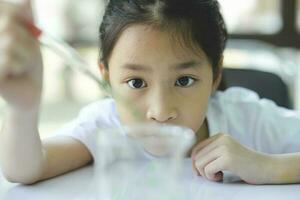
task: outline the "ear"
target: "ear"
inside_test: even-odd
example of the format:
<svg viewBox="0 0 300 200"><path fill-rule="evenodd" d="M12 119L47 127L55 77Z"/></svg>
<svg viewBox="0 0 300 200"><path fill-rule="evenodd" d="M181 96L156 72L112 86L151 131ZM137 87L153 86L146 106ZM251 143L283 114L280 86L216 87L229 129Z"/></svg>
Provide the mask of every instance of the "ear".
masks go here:
<svg viewBox="0 0 300 200"><path fill-rule="evenodd" d="M108 82L109 82L109 73L108 69L106 69L104 64L102 63L104 62L99 62L98 66L103 79Z"/></svg>
<svg viewBox="0 0 300 200"><path fill-rule="evenodd" d="M221 82L222 78L223 65L223 61L224 57L222 56L219 63L218 68L218 72L217 76L214 81L213 83L212 94L217 90Z"/></svg>

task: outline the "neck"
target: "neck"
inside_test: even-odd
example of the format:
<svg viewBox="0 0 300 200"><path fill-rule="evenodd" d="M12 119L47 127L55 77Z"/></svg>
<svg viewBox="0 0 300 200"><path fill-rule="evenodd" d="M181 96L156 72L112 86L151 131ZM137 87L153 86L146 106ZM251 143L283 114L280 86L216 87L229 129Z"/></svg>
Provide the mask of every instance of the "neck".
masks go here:
<svg viewBox="0 0 300 200"><path fill-rule="evenodd" d="M189 151L188 153L188 157L192 156L191 155L192 150L195 146L209 137L209 133L207 120L205 119L202 125L198 131L196 133L196 142Z"/></svg>
<svg viewBox="0 0 300 200"><path fill-rule="evenodd" d="M209 137L209 133L207 119L205 119L202 125L198 131L197 131L196 135L197 143L198 143L208 138Z"/></svg>

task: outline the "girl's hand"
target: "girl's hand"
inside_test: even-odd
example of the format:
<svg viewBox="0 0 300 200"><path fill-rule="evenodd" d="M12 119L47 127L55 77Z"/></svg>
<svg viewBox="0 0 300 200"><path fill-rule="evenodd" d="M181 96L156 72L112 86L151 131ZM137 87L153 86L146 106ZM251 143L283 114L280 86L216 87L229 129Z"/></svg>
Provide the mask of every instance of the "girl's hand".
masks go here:
<svg viewBox="0 0 300 200"><path fill-rule="evenodd" d="M248 183L253 184L261 184L270 183L272 178L272 161L271 157L265 154L261 154L247 148L236 141L230 136L226 134L218 134L201 142L194 147L191 154L193 162L193 167L197 174L212 181L220 181L223 179L223 175L222 171L225 170L229 171L237 175L243 180Z"/></svg>
<svg viewBox="0 0 300 200"><path fill-rule="evenodd" d="M0 96L8 103L9 107L18 110L30 109L39 106L42 87L42 58L38 42L27 30L22 22L26 21L33 21L30 0L23 0L23 2L17 4L12 2L0 0Z"/></svg>

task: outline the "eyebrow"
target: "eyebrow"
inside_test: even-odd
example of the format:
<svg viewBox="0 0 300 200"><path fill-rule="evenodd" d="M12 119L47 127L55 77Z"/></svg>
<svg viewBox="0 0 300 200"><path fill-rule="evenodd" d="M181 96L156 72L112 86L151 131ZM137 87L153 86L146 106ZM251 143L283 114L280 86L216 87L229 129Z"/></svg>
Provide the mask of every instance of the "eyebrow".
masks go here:
<svg viewBox="0 0 300 200"><path fill-rule="evenodd" d="M172 68L176 70L196 69L201 67L202 62L196 61L187 61L189 62L185 62L173 65ZM144 65L129 63L128 63L124 65L123 66L122 68L135 71L151 71L151 67L148 67Z"/></svg>
<svg viewBox="0 0 300 200"><path fill-rule="evenodd" d="M178 70L193 69L200 68L202 64L202 62L198 61L187 61L189 62L185 62L178 64L177 64L173 67Z"/></svg>

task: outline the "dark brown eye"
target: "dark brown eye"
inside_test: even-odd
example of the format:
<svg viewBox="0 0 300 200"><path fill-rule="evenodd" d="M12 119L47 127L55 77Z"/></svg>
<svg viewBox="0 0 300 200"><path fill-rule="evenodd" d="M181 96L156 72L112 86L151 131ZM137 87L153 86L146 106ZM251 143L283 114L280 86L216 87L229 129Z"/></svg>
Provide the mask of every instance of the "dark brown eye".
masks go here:
<svg viewBox="0 0 300 200"><path fill-rule="evenodd" d="M187 87L191 85L195 82L195 79L191 77L185 76L180 78L176 81L176 85L179 86L183 87Z"/></svg>
<svg viewBox="0 0 300 200"><path fill-rule="evenodd" d="M146 86L145 82L141 79L132 79L127 82L130 87L134 89L138 89L142 88Z"/></svg>

